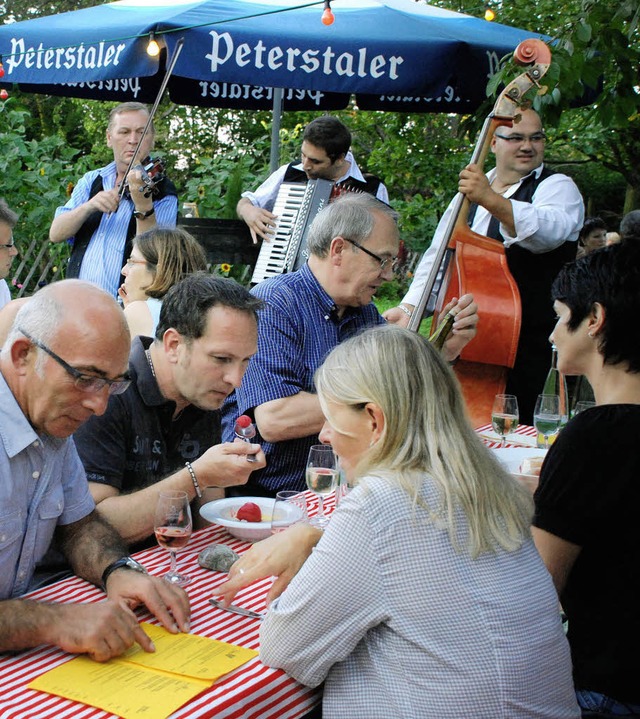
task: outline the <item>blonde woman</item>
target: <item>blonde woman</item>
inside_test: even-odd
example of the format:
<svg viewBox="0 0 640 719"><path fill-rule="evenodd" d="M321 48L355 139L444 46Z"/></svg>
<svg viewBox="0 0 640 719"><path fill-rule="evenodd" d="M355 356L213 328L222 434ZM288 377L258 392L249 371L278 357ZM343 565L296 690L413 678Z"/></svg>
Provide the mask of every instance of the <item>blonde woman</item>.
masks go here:
<svg viewBox="0 0 640 719"><path fill-rule="evenodd" d="M296 527L289 548L293 555L292 566L283 561L286 532L243 556L231 572L232 581L221 587L227 601L241 583L266 571L279 575L280 591L293 573L302 548L318 543L267 615L261 631L261 660L282 669L303 683L314 687L324 682L323 718L412 719L578 718L579 714L572 686L568 646L562 630L555 589L530 537L531 497L502 470L468 425L456 379L438 353L418 335L393 325L367 331L335 348L316 374L316 387L326 420L320 438L332 444L351 483L357 484L335 512L323 536Z"/></svg>
<svg viewBox="0 0 640 719"><path fill-rule="evenodd" d="M154 336L159 317L162 299L170 288L188 274L207 268L206 255L201 245L187 232L179 228L160 228L156 227L135 237L131 253L121 271L125 279L118 292L124 306L124 311L132 338L138 335Z"/></svg>

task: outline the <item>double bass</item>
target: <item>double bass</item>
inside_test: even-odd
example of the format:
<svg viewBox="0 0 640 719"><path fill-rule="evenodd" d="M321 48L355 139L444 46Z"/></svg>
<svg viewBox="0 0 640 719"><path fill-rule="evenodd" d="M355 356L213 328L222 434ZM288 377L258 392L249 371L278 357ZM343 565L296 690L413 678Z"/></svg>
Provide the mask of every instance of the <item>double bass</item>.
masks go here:
<svg viewBox="0 0 640 719"><path fill-rule="evenodd" d="M408 329L418 331L425 313L434 313L432 332L437 331L441 309L453 298L471 292L479 308L480 321L476 337L464 348L455 366L473 427L485 424L490 416L495 395L504 392L508 370L513 366L517 350L521 321L520 294L515 281L509 270L504 245L474 232L468 227L470 201L459 192L454 201L451 218L422 293L409 321ZM525 96L535 87L540 94L546 90L539 85L539 80L548 70L551 60L550 50L541 40L531 39L520 43L514 52L514 62L528 68L503 90L485 121L470 162L483 168L495 131L500 127L512 127L519 119L518 110L530 106Z"/></svg>

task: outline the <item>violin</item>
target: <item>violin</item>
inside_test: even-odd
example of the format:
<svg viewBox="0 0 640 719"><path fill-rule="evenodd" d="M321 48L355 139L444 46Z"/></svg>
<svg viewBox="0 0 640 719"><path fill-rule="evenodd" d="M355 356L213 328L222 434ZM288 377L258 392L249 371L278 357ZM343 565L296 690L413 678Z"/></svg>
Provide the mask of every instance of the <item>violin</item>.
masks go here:
<svg viewBox="0 0 640 719"><path fill-rule="evenodd" d="M141 190L145 198L150 197L158 192L157 186L166 176L164 162L161 158L152 159L148 156L143 162L132 166L129 171L137 170L141 172L143 185ZM121 194L130 197L130 191L129 184L125 178L121 188Z"/></svg>
<svg viewBox="0 0 640 719"><path fill-rule="evenodd" d="M479 426L487 422L495 395L504 392L508 370L513 366L518 346L521 321L520 294L515 281L509 270L504 245L472 231L468 225L470 201L459 192L454 202L452 215L423 291L407 327L417 332L424 315L434 313L432 332L438 331L438 313L452 298L472 293L480 311L480 321L476 337L465 347L455 367L473 426ZM527 67L526 71L510 82L497 99L493 109L485 121L470 162L483 167L495 132L501 126L512 127L519 119L518 110L531 106L526 96L535 87L540 95L547 90L538 83L551 64L551 51L541 40L529 39L519 44L514 53L515 63Z"/></svg>

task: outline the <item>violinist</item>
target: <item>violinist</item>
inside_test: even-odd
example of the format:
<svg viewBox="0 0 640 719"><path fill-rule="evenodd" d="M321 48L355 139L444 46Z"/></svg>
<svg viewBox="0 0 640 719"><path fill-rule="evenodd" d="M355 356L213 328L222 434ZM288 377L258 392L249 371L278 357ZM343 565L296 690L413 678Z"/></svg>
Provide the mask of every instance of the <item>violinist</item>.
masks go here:
<svg viewBox="0 0 640 719"><path fill-rule="evenodd" d="M546 137L538 114L532 110L523 110L519 122L514 122L512 127L500 126L492 137L491 148L496 160L496 167L487 174L477 165L469 165L460 173L459 190L472 202L469 217L471 230L504 243L508 265L520 292L522 311L522 324L514 367L509 373L505 392L518 396L521 421L531 424L536 395L541 391L551 359L548 337L555 323L550 294L551 284L562 266L576 256L578 235L584 219L584 204L577 186L568 176L551 171L543 164ZM387 311L384 316L388 321L406 326L428 277L434 257L443 238L452 210L451 204L440 222L431 244L416 271L414 280L400 306Z"/></svg>
<svg viewBox="0 0 640 719"><path fill-rule="evenodd" d="M160 171L158 181L140 165L148 156L153 146L155 131L152 122L144 135L149 116L147 106L137 102L125 102L111 110L106 133L107 146L113 150L114 160L107 166L88 172L78 181L68 202L57 209L49 234L51 242L72 240L73 246L66 277L78 277L96 284L115 296L122 282L120 271L131 251L131 241L133 237L156 226L175 227L177 219L177 192L173 184Z"/></svg>

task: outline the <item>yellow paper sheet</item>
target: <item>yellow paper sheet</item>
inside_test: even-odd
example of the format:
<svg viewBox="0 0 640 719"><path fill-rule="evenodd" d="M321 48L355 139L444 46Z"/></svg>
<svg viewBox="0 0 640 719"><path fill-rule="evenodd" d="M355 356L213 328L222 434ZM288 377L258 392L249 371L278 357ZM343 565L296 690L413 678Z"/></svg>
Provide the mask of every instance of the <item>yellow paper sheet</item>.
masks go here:
<svg viewBox="0 0 640 719"><path fill-rule="evenodd" d="M145 631L155 643L156 652L149 654L135 646L122 656L103 664L94 661L85 656L80 656L44 674L31 682L29 688L47 692L103 709L126 719L164 719L192 698L213 684L215 680L242 665L257 655L256 651L195 635L174 635L155 625L143 624Z"/></svg>

